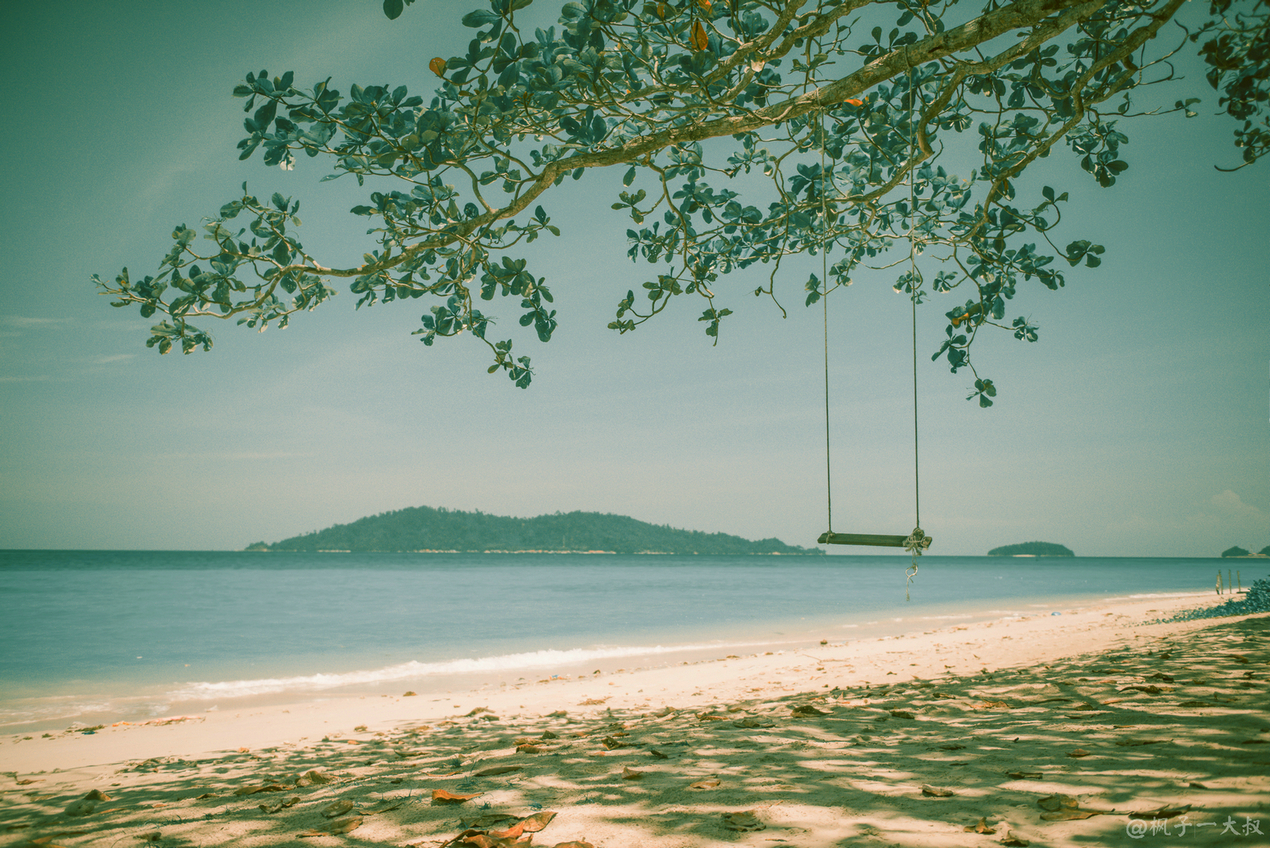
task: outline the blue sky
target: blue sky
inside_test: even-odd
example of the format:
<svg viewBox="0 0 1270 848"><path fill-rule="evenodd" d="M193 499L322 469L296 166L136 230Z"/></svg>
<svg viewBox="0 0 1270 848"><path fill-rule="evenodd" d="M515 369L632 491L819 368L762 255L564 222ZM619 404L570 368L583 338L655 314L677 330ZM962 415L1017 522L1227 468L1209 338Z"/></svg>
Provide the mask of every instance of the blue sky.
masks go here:
<svg viewBox="0 0 1270 848"><path fill-rule="evenodd" d="M615 175L588 176L545 205L566 233L530 257L554 290L562 323L554 341L531 349L537 375L528 392L485 372L486 351L465 338L426 349L413 337L423 300L355 312L348 292L279 332L216 325L213 352L161 357L143 346L150 322L97 296L89 276L152 273L176 223L196 225L247 183L257 197L277 191L302 199L303 241L333 263L355 260L368 245L346 212L362 197L352 182L318 183L326 166L305 158L292 173L236 159L243 112L229 92L248 71L294 72L299 83L405 84L426 97L432 86L427 60L462 51L469 34L456 20L476 3L423 0L389 23L376 0L183 4L80 1L73 7L32 4L5 14L3 65L8 86L0 298L0 548L235 549L406 506L429 505L523 516L574 510L613 512L672 526L812 545L826 523L821 313L800 307L802 275L790 274L787 318L746 294L757 280L739 277L726 304L738 312L711 348L691 303L626 337L605 329L618 299L650 272L625 258L627 220L609 209ZM1201 556L1270 545L1270 317L1266 245L1270 230L1270 173L1264 164L1226 175L1212 167L1237 161L1226 124L1195 63L1182 64L1190 78L1158 98L1204 97L1199 119L1166 116L1129 127L1128 170L1114 189L1102 189L1059 153L1033 179L1071 192L1067 235L1107 245L1101 269L1073 269L1062 291L1029 290L1018 303L1041 329L1041 342L1024 346L1005 335L981 340L976 359L1002 392L989 411L965 400L972 379L931 361L951 301L919 312L923 527L937 540L932 553L975 556L994 546L1036 539L1064 543L1082 555ZM899 534L913 527L908 304L879 273L831 301L834 529Z"/></svg>

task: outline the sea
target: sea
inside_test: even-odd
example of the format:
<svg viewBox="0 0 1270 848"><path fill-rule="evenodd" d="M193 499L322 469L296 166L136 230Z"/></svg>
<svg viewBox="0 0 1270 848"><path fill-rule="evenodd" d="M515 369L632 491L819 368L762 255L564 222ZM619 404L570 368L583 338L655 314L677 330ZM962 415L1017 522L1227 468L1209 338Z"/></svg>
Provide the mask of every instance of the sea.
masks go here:
<svg viewBox="0 0 1270 848"><path fill-rule="evenodd" d="M1215 574L1229 559L924 557L910 582L907 556L705 556L520 553L314 553L0 550L0 733L17 733L245 707L266 702L285 703L374 694L437 693L605 670L645 668L738 654L801 649L821 641L848 642L975 621L1035 615L1055 615L1108 600L1193 595L1198 603L1216 602ZM1244 560L1243 587L1267 572Z"/></svg>

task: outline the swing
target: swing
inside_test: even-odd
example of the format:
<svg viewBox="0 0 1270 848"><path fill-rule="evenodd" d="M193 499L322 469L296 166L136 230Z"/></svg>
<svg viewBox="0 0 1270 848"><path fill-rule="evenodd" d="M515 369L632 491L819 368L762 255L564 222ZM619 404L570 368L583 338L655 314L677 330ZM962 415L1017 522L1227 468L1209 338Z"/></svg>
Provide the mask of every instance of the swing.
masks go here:
<svg viewBox="0 0 1270 848"><path fill-rule="evenodd" d="M916 265L912 222L909 231L911 280L910 299L912 304L914 445L915 508L916 518L914 531L906 535L847 533L834 532L832 528L832 475L830 463L829 367L827 303L828 299L827 250L828 227L826 190L821 189L822 223L825 229L826 244L822 245L822 261L825 290L823 299L825 343L825 394L827 531L817 538L818 544L825 544L904 548L912 553L912 564L906 572L906 600L907 585L917 573L918 559L934 541L921 530L918 451L916 316L917 292L921 277ZM912 70L909 74L910 91L909 98L910 136L909 147L910 163L914 148L912 136L913 105L914 99ZM820 115L822 180L826 172L824 166L825 143L824 112L822 107ZM912 168L910 164L909 181L911 214L916 215Z"/></svg>

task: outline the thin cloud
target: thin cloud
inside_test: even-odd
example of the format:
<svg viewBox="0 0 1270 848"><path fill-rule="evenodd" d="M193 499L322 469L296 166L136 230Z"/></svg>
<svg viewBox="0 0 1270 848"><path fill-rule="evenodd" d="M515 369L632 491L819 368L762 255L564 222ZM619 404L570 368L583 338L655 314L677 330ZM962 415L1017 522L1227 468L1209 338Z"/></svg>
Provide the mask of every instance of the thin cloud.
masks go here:
<svg viewBox="0 0 1270 848"><path fill-rule="evenodd" d="M3 320L6 325L24 328L54 328L69 322L70 318L45 318L21 316L5 316Z"/></svg>

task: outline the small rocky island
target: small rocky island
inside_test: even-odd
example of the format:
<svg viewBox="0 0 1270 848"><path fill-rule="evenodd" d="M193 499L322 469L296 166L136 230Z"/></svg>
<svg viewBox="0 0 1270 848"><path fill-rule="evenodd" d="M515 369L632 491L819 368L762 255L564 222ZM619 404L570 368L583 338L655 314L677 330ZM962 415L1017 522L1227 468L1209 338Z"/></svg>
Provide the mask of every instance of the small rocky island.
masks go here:
<svg viewBox="0 0 1270 848"><path fill-rule="evenodd" d="M1257 553L1253 553L1246 549L1237 546L1233 546L1225 551L1221 555L1222 558L1229 558L1234 557L1238 558L1259 557L1266 557L1270 556L1270 546L1267 546Z"/></svg>
<svg viewBox="0 0 1270 848"><path fill-rule="evenodd" d="M1073 551L1062 545L1046 542L1035 541L998 547L988 551L988 556L1042 557L1075 557Z"/></svg>

